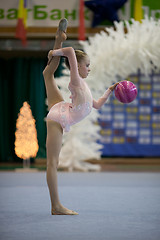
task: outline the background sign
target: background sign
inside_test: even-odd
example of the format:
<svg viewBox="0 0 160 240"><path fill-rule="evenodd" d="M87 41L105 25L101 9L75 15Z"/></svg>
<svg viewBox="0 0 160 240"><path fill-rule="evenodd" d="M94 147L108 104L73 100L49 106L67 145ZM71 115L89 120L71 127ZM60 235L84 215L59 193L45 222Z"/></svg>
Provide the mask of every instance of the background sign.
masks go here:
<svg viewBox="0 0 160 240"><path fill-rule="evenodd" d="M64 17L68 19L70 27L77 27L79 23L79 0L68 0L70 1L62 0L58 0L60 1L54 0L30 0L27 2L28 14L28 18L27 23L28 27L56 27L60 19ZM0 27L9 26L15 26L17 18L17 12L19 0L6 0L1 2L0 11ZM153 1L147 0L143 0L143 13L146 15L151 16L156 19L160 18L160 1L154 0ZM118 12L121 20L125 19L126 20L133 18L134 0L128 0L124 7ZM85 8L85 27L91 27L92 13L88 8Z"/></svg>
<svg viewBox="0 0 160 240"><path fill-rule="evenodd" d="M137 86L138 92L138 96L133 102L129 104L125 104L121 103L115 98L114 94L111 96L109 101L102 107L101 111L101 116L99 120L99 123L101 127L101 142L104 146L103 151L103 156L160 156L160 90L160 74L152 74L148 76L143 76L140 72L136 75L130 76L129 80L133 82Z"/></svg>

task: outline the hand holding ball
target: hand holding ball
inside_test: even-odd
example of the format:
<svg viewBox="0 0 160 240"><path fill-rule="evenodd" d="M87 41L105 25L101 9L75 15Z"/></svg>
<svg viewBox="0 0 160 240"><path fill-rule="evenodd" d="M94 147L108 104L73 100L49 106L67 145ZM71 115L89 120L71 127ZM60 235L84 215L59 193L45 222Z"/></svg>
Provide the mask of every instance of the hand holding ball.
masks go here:
<svg viewBox="0 0 160 240"><path fill-rule="evenodd" d="M115 96L120 102L125 103L129 103L131 102L136 98L137 94L137 89L136 87L132 82L124 80L124 81L119 82L119 83L116 87L114 91L115 95Z"/></svg>

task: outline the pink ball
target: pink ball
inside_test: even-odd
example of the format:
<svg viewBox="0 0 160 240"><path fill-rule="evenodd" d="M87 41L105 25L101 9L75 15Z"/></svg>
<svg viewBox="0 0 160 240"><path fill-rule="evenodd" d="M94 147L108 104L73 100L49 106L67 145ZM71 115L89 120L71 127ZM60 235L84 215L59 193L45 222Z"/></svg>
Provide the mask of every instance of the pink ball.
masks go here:
<svg viewBox="0 0 160 240"><path fill-rule="evenodd" d="M119 83L116 87L114 91L115 92L115 96L120 102L125 103L129 103L131 102L136 98L137 94L137 89L136 87L132 82L124 80L124 81L119 82Z"/></svg>

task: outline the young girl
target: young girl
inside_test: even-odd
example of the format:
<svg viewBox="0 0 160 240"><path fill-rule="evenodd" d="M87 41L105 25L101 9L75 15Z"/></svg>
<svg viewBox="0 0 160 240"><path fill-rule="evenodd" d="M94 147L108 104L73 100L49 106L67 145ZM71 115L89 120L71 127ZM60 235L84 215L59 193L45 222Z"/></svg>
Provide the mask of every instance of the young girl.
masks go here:
<svg viewBox="0 0 160 240"><path fill-rule="evenodd" d="M46 142L47 156L47 182L50 194L52 211L50 212L55 215L77 215L78 213L74 211L68 209L63 206L60 202L58 194L57 181L57 169L62 142L63 131L69 132L70 126L77 123L87 116L91 111L93 107L99 109L106 101L110 94L114 89L118 83L114 84L113 86L109 87L102 97L97 101L92 98L92 95L88 86L84 80L88 75L90 71L90 61L88 55L83 52L78 50L74 51L72 47L62 48L62 44L66 39L67 19L62 19L59 24L59 26L56 35L54 49L49 51L48 58L48 63L46 67L43 72L45 83L48 101L49 112L47 116L47 138ZM59 89L56 84L53 74L54 74L59 64L60 56L65 56L68 60L68 66L70 70L70 78L69 89L71 93L72 103L66 103L63 98Z"/></svg>

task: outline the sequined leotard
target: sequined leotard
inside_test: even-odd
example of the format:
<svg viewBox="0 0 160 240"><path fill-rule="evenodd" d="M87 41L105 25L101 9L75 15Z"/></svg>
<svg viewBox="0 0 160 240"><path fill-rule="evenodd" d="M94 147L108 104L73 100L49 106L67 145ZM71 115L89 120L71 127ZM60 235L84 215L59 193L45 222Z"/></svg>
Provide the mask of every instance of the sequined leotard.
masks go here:
<svg viewBox="0 0 160 240"><path fill-rule="evenodd" d="M67 56L70 64L71 80L68 87L71 93L71 97L72 101L73 102L69 103L63 101L56 104L51 108L47 116L47 120L52 120L60 123L65 132L69 132L71 126L79 122L83 119L91 112L92 108L92 107L99 108L102 106L110 94L111 91L108 89L102 97L97 101L93 100L91 92L88 86L84 80L79 75L78 71L77 62L74 51L72 48L63 48L63 51L62 49L54 50L53 52L53 56Z"/></svg>
<svg viewBox="0 0 160 240"><path fill-rule="evenodd" d="M69 85L69 89L71 92L72 103L60 102L54 105L50 110L47 116L47 119L53 120L60 123L65 132L67 132L70 130L70 126L77 123L87 116L91 111L93 103L93 101L92 96L90 90L82 78L81 86L75 86L70 83Z"/></svg>

